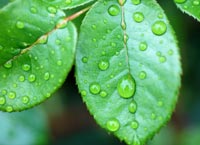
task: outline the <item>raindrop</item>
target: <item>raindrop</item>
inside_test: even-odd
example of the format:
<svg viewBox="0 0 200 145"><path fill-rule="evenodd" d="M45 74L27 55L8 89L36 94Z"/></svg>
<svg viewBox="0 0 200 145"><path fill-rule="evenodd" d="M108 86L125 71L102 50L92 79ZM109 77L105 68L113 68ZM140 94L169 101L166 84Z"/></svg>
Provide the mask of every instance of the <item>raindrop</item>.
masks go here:
<svg viewBox="0 0 200 145"><path fill-rule="evenodd" d="M0 99L0 105L4 105L6 102L6 101L5 97L1 96Z"/></svg>
<svg viewBox="0 0 200 145"><path fill-rule="evenodd" d="M198 0L194 0L193 3L193 5L198 6L200 3L200 1Z"/></svg>
<svg viewBox="0 0 200 145"><path fill-rule="evenodd" d="M159 107L162 107L163 106L163 102L161 101L160 101L157 103Z"/></svg>
<svg viewBox="0 0 200 145"><path fill-rule="evenodd" d="M87 63L88 62L88 58L87 57L83 57L82 60L83 63Z"/></svg>
<svg viewBox="0 0 200 145"><path fill-rule="evenodd" d="M29 71L31 67L29 64L24 64L22 67L23 70L25 71Z"/></svg>
<svg viewBox="0 0 200 145"><path fill-rule="evenodd" d="M146 72L145 71L141 71L139 74L139 78L142 80L146 78L147 76Z"/></svg>
<svg viewBox="0 0 200 145"><path fill-rule="evenodd" d="M114 132L118 130L119 130L120 126L120 124L118 120L116 119L111 119L107 121L106 126L109 131Z"/></svg>
<svg viewBox="0 0 200 145"><path fill-rule="evenodd" d="M61 66L62 65L62 61L60 60L58 60L57 63L58 66Z"/></svg>
<svg viewBox="0 0 200 145"><path fill-rule="evenodd" d="M6 95L7 93L7 91L5 90L3 90L1 91L2 95Z"/></svg>
<svg viewBox="0 0 200 145"><path fill-rule="evenodd" d="M120 12L120 8L116 5L111 5L108 10L108 13L112 16L117 16Z"/></svg>
<svg viewBox="0 0 200 145"><path fill-rule="evenodd" d="M123 98L129 98L133 96L135 92L136 86L134 78L129 74L127 75L125 75L118 83L117 88L119 95Z"/></svg>
<svg viewBox="0 0 200 145"><path fill-rule="evenodd" d="M40 37L37 41L38 44L43 44L47 43L48 39L48 36L46 35L44 35Z"/></svg>
<svg viewBox="0 0 200 145"><path fill-rule="evenodd" d="M122 7L126 2L126 0L118 0L118 2Z"/></svg>
<svg viewBox="0 0 200 145"><path fill-rule="evenodd" d="M10 92L9 91L8 96L10 99L14 99L16 97L16 93L14 92Z"/></svg>
<svg viewBox="0 0 200 145"><path fill-rule="evenodd" d="M21 21L17 21L16 26L18 29L23 29L25 26L23 22Z"/></svg>
<svg viewBox="0 0 200 145"><path fill-rule="evenodd" d="M57 9L55 7L51 6L47 8L48 12L52 14L56 14L57 13Z"/></svg>
<svg viewBox="0 0 200 145"><path fill-rule="evenodd" d="M34 74L30 74L28 78L29 82L34 82L36 80L36 76Z"/></svg>
<svg viewBox="0 0 200 145"><path fill-rule="evenodd" d="M100 94L101 97L106 97L107 96L107 92L103 91L101 91Z"/></svg>
<svg viewBox="0 0 200 145"><path fill-rule="evenodd" d="M132 121L131 124L131 128L136 129L140 126L139 125L137 121Z"/></svg>
<svg viewBox="0 0 200 145"><path fill-rule="evenodd" d="M12 112L13 111L13 107L11 106L7 106L6 109L7 112Z"/></svg>
<svg viewBox="0 0 200 145"><path fill-rule="evenodd" d="M92 83L89 88L90 92L93 94L98 94L101 90L101 88L99 84L95 82L96 83Z"/></svg>
<svg viewBox="0 0 200 145"><path fill-rule="evenodd" d="M82 90L81 93L82 96L86 96L87 94L88 93L84 90Z"/></svg>
<svg viewBox="0 0 200 145"><path fill-rule="evenodd" d="M28 96L24 96L23 98L22 96L22 101L25 105L26 104L29 102L29 97Z"/></svg>
<svg viewBox="0 0 200 145"><path fill-rule="evenodd" d="M49 72L46 72L44 75L44 80L49 80L50 76Z"/></svg>
<svg viewBox="0 0 200 145"><path fill-rule="evenodd" d="M102 61L104 60L100 61L98 65L99 69L103 71L107 70L109 66L109 62L107 61Z"/></svg>
<svg viewBox="0 0 200 145"><path fill-rule="evenodd" d="M152 113L151 115L151 119L154 120L156 119L156 114Z"/></svg>
<svg viewBox="0 0 200 145"><path fill-rule="evenodd" d="M9 61L5 63L4 66L4 67L8 69L12 67L12 61Z"/></svg>
<svg viewBox="0 0 200 145"><path fill-rule="evenodd" d="M36 14L38 12L36 8L35 7L31 7L30 11L32 12L30 13Z"/></svg>
<svg viewBox="0 0 200 145"><path fill-rule="evenodd" d="M72 3L72 0L66 0L65 3L69 5L70 4Z"/></svg>
<svg viewBox="0 0 200 145"><path fill-rule="evenodd" d="M95 29L98 27L96 25L92 25L92 28Z"/></svg>
<svg viewBox="0 0 200 145"><path fill-rule="evenodd" d="M186 2L186 0L174 0L175 2L181 4Z"/></svg>
<svg viewBox="0 0 200 145"><path fill-rule="evenodd" d="M173 55L173 50L171 48L168 52L169 55Z"/></svg>
<svg viewBox="0 0 200 145"><path fill-rule="evenodd" d="M162 35L166 32L167 28L167 26L165 22L161 21L156 21L152 26L151 28L153 33L156 35Z"/></svg>
<svg viewBox="0 0 200 145"><path fill-rule="evenodd" d="M56 39L55 42L57 45L61 45L61 40L60 39Z"/></svg>
<svg viewBox="0 0 200 145"><path fill-rule="evenodd" d="M160 56L159 59L160 62L162 63L166 62L166 57L164 56Z"/></svg>
<svg viewBox="0 0 200 145"><path fill-rule="evenodd" d="M145 51L146 50L148 46L146 42L142 42L139 44L139 48L141 51Z"/></svg>
<svg viewBox="0 0 200 145"><path fill-rule="evenodd" d="M135 5L137 5L141 3L141 0L132 0L132 3Z"/></svg>
<svg viewBox="0 0 200 145"><path fill-rule="evenodd" d="M133 15L133 17L134 21L139 23L143 21L144 20L144 16L143 13L139 12L135 12Z"/></svg>
<svg viewBox="0 0 200 145"><path fill-rule="evenodd" d="M135 101L133 100L129 105L129 107L128 108L130 113L135 113L137 109L137 105Z"/></svg>

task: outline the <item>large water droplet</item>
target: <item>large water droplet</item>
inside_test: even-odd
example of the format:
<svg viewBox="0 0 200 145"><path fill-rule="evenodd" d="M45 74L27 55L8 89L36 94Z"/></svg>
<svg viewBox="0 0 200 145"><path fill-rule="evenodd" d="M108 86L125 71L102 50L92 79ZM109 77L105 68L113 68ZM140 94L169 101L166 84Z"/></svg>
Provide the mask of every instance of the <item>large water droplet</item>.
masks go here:
<svg viewBox="0 0 200 145"><path fill-rule="evenodd" d="M129 108L129 112L134 113L135 113L137 109L137 105L135 101L132 101L129 105L128 110Z"/></svg>
<svg viewBox="0 0 200 145"><path fill-rule="evenodd" d="M144 17L143 13L139 12L135 12L133 15L133 19L134 21L139 23L143 21L144 19Z"/></svg>
<svg viewBox="0 0 200 145"><path fill-rule="evenodd" d="M161 21L156 21L152 26L151 28L153 33L156 35L163 35L167 30L167 26L165 22Z"/></svg>
<svg viewBox="0 0 200 145"><path fill-rule="evenodd" d="M127 75L125 75L118 83L117 89L119 94L122 98L129 98L133 96L135 92L136 86L135 81L131 75L129 74Z"/></svg>
<svg viewBox="0 0 200 145"><path fill-rule="evenodd" d="M175 2L180 4L186 2L186 0L174 0Z"/></svg>
<svg viewBox="0 0 200 145"><path fill-rule="evenodd" d="M51 6L47 8L48 12L52 14L56 14L57 13L57 9L55 7Z"/></svg>
<svg viewBox="0 0 200 145"><path fill-rule="evenodd" d="M36 80L36 76L34 74L30 74L28 78L29 82L34 82Z"/></svg>
<svg viewBox="0 0 200 145"><path fill-rule="evenodd" d="M99 84L95 82L96 83L92 83L89 88L90 92L93 94L98 94L101 90L101 88Z"/></svg>
<svg viewBox="0 0 200 145"><path fill-rule="evenodd" d="M10 92L9 91L8 96L10 99L14 99L16 97L16 93L14 92Z"/></svg>
<svg viewBox="0 0 200 145"><path fill-rule="evenodd" d="M16 26L18 29L23 29L25 26L23 22L21 21L17 21Z"/></svg>
<svg viewBox="0 0 200 145"><path fill-rule="evenodd" d="M6 101L5 97L1 96L0 99L0 105L4 105L6 102Z"/></svg>
<svg viewBox="0 0 200 145"><path fill-rule="evenodd" d="M24 64L22 67L23 70L25 71L29 71L31 67L29 64Z"/></svg>
<svg viewBox="0 0 200 145"><path fill-rule="evenodd" d="M102 61L104 60L100 61L98 65L99 69L105 71L103 70L107 70L109 66L109 62L107 61Z"/></svg>
<svg viewBox="0 0 200 145"><path fill-rule="evenodd" d="M112 16L117 16L120 12L120 8L116 5L111 5L108 10L108 13Z"/></svg>
<svg viewBox="0 0 200 145"><path fill-rule="evenodd" d="M28 96L24 96L23 98L22 96L22 101L25 105L26 104L29 102L29 97Z"/></svg>
<svg viewBox="0 0 200 145"><path fill-rule="evenodd" d="M133 129L137 129L139 126L138 122L137 121L133 121L131 122L131 126Z"/></svg>
<svg viewBox="0 0 200 145"><path fill-rule="evenodd" d="M134 5L137 5L141 3L141 0L131 0Z"/></svg>
<svg viewBox="0 0 200 145"><path fill-rule="evenodd" d="M120 127L120 124L118 120L116 119L111 119L107 121L106 126L109 131L113 132L117 131Z"/></svg>
<svg viewBox="0 0 200 145"><path fill-rule="evenodd" d="M12 61L9 61L5 63L4 66L4 67L8 69L12 67Z"/></svg>

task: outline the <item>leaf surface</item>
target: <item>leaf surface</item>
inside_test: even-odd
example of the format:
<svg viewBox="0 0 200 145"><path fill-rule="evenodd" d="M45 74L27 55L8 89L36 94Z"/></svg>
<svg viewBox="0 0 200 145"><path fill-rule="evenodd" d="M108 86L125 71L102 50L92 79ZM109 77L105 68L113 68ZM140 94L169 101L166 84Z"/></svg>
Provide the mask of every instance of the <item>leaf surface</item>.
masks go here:
<svg viewBox="0 0 200 145"><path fill-rule="evenodd" d="M190 15L191 16L192 16L199 21L200 21L200 0L174 0L174 1L178 7L179 8L184 12Z"/></svg>
<svg viewBox="0 0 200 145"><path fill-rule="evenodd" d="M100 0L90 9L85 18L81 27L77 50L76 61L76 76L79 89L83 99L92 115L100 126L113 133L121 140L125 141L127 144L142 145L156 133L169 119L174 109L177 99L177 95L180 84L180 75L181 71L179 59L179 54L174 33L163 11L157 3L153 0L145 0L141 1L135 0L120 1L106 0Z"/></svg>
<svg viewBox="0 0 200 145"><path fill-rule="evenodd" d="M63 11L56 9L50 6L49 7L40 1L31 1L17 0L3 8L0 12L0 25L2 29L0 31L0 83L0 110L9 112L16 111L20 111L34 106L42 102L51 96L51 94L61 86L72 66L74 60L74 56L77 38L77 34L75 26L71 22L63 23L63 18L65 15ZM59 27L55 24L59 23Z"/></svg>

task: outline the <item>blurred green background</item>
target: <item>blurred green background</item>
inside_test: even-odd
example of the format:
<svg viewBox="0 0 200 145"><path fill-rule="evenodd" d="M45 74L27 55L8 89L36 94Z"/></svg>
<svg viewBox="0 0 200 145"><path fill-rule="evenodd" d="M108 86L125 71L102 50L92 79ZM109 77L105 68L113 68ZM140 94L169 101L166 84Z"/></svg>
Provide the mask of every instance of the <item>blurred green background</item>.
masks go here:
<svg viewBox="0 0 200 145"><path fill-rule="evenodd" d="M41 105L29 110L18 113L0 113L0 145L94 145L125 145L125 144L106 132L97 125L94 120L88 112L79 95L75 81L74 74L74 68L73 68L64 84L53 96L53 97ZM182 59L181 58L183 71L182 80L182 86L180 90L179 100L175 111L170 122L164 127L161 130L152 140L147 143L147 145L200 145L200 62L199 58L200 54L200 23L195 20L191 17L183 13L177 9L172 0L160 0L158 1L165 11L177 35ZM8 3L8 0L0 0L0 7L2 7ZM79 20L74 21L78 24Z"/></svg>

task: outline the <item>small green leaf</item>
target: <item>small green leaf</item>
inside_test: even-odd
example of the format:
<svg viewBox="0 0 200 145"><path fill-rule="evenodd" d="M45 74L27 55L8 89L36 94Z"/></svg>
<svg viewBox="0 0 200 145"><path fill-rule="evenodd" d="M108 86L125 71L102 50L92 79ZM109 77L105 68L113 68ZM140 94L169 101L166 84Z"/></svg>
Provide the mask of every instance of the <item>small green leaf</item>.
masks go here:
<svg viewBox="0 0 200 145"><path fill-rule="evenodd" d="M129 0L125 1L121 0L117 1L109 0L99 0L90 10L87 14L82 24L78 43L76 59L76 75L78 86L84 101L97 122L99 124L108 131L114 133L119 139L124 141L128 144L137 145L142 145L156 133L170 118L175 106L177 99L177 95L180 84L180 75L181 71L179 59L180 59L175 37L170 25L163 11L157 3L153 0Z"/></svg>
<svg viewBox="0 0 200 145"><path fill-rule="evenodd" d="M179 8L184 12L192 16L199 21L200 21L200 0L174 0L174 1Z"/></svg>
<svg viewBox="0 0 200 145"><path fill-rule="evenodd" d="M52 93L61 86L65 79L73 64L77 37L76 27L70 22L62 21L65 15L63 11L55 9L54 7L45 5L40 1L28 1L18 0L8 5L0 11L0 15L1 19L0 24L1 28L0 33L0 104L0 110L9 112L16 111L20 111L34 106L49 98Z"/></svg>

